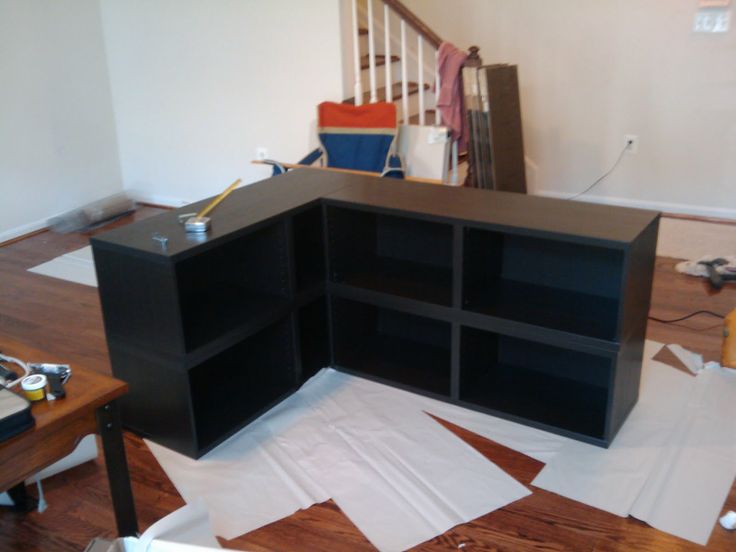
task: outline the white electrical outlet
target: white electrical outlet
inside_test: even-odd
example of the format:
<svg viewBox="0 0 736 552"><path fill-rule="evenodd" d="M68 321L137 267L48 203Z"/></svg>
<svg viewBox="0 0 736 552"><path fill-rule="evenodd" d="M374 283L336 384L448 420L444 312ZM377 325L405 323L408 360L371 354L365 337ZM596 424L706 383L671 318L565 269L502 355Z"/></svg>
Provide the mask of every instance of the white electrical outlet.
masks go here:
<svg viewBox="0 0 736 552"><path fill-rule="evenodd" d="M624 135L624 144L628 153L634 154L638 153L639 145L639 136L631 134L626 134L628 135Z"/></svg>
<svg viewBox="0 0 736 552"><path fill-rule="evenodd" d="M264 160L268 159L268 149L264 147L260 147L256 148L256 158L259 160Z"/></svg>

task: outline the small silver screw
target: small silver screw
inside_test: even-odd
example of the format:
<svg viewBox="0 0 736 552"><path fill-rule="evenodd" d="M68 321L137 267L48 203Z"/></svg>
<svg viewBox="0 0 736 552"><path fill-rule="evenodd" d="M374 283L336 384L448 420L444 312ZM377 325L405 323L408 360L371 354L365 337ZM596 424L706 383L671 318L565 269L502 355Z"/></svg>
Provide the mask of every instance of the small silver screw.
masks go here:
<svg viewBox="0 0 736 552"><path fill-rule="evenodd" d="M168 237L165 236L157 232L152 234L152 239L160 244L162 251L166 251L167 249L168 241Z"/></svg>

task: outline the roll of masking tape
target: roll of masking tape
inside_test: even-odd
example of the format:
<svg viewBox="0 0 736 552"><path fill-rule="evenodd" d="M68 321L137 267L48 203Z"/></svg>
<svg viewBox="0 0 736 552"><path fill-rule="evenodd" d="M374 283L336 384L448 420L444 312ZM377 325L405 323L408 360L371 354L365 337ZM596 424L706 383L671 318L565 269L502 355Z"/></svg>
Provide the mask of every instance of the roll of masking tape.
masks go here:
<svg viewBox="0 0 736 552"><path fill-rule="evenodd" d="M47 383L47 379L45 375L41 374L34 374L27 376L21 380L21 386L27 399L30 401L37 401L45 399L45 390Z"/></svg>

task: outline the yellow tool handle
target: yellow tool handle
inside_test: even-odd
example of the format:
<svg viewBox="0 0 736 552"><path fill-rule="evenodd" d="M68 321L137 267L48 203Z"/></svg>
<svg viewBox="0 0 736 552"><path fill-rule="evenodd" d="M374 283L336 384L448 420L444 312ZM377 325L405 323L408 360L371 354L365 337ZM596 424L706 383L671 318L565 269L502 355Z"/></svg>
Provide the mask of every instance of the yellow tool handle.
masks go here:
<svg viewBox="0 0 736 552"><path fill-rule="evenodd" d="M722 351L721 365L730 368L736 368L736 310L733 310L725 317L723 330L724 336Z"/></svg>
<svg viewBox="0 0 736 552"><path fill-rule="evenodd" d="M222 201L241 183L241 179L238 179L233 183L219 195L215 198L201 211L196 215L196 219L200 219L205 216L210 212Z"/></svg>

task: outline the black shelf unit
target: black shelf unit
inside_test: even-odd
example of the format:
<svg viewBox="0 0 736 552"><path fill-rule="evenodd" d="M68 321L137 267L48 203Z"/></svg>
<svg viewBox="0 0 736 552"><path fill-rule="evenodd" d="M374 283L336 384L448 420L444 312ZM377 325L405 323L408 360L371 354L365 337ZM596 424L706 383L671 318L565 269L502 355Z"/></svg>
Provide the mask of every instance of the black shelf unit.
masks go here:
<svg viewBox="0 0 736 552"><path fill-rule="evenodd" d="M188 376L197 450L209 450L292 391L298 380L294 361L292 329L289 319L283 319L210 358L187 372Z"/></svg>
<svg viewBox="0 0 736 552"><path fill-rule="evenodd" d="M277 222L266 227L176 264L175 275L177 282L185 351L191 351L235 328L248 325L288 302L289 290L287 259L286 230L283 222Z"/></svg>
<svg viewBox="0 0 736 552"><path fill-rule="evenodd" d="M452 225L445 223L431 222L398 216L365 211L357 209L328 206L327 211L330 260L330 281L442 305L450 305L452 297Z"/></svg>
<svg viewBox="0 0 736 552"><path fill-rule="evenodd" d="M215 214L212 230L199 242L186 236L173 211L93 237L92 241L113 373L130 384L130 392L122 404L125 425L191 457L201 456L326 366L433 396L602 446L609 446L637 399L659 219L659 213L473 189L449 188L314 171L297 171L236 190ZM170 238L166 249L150 238L154 232Z"/></svg>
<svg viewBox="0 0 736 552"><path fill-rule="evenodd" d="M617 339L617 326L622 277L624 251L620 249L472 228L466 228L464 233L463 286L463 307L468 310L516 321L538 325L595 338L613 341Z"/></svg>
<svg viewBox="0 0 736 552"><path fill-rule="evenodd" d="M303 382L315 375L318 371L331 363L330 345L328 323L328 309L326 297L322 296L298 309L298 321L301 367L300 381Z"/></svg>
<svg viewBox="0 0 736 552"><path fill-rule="evenodd" d="M559 428L589 440L604 441L607 414L608 396L612 381L612 359L606 356L590 354L464 327L461 330L460 369L460 400L479 406L502 416L527 420L545 428Z"/></svg>
<svg viewBox="0 0 736 552"><path fill-rule="evenodd" d="M450 397L451 366L451 325L445 322L339 298L332 297L332 312L335 365L373 378L416 388L429 393Z"/></svg>
<svg viewBox="0 0 736 552"><path fill-rule="evenodd" d="M303 291L324 283L325 277L325 256L323 211L321 205L315 205L304 211L293 215L292 220L294 247L295 277L297 291Z"/></svg>

